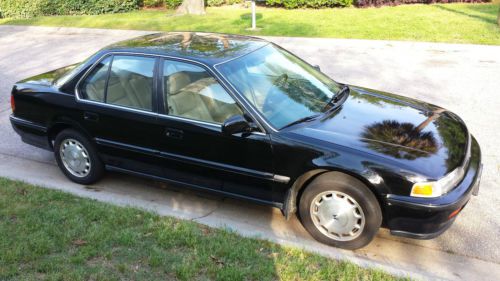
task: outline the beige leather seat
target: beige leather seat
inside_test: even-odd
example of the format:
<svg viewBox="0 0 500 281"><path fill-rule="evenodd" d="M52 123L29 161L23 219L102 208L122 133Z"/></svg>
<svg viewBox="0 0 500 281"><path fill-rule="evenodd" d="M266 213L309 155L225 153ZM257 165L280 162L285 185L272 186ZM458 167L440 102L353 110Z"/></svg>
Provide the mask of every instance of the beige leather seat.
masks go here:
<svg viewBox="0 0 500 281"><path fill-rule="evenodd" d="M206 104L201 97L199 93L191 91L195 89L189 89L196 82L192 83L189 74L182 72L178 72L171 75L166 79L168 92L167 97L167 101L169 110L169 114L203 121L214 121Z"/></svg>
<svg viewBox="0 0 500 281"><path fill-rule="evenodd" d="M142 109L152 111L152 83L154 79L126 71L120 71L120 73L116 73L112 72L108 82L107 96L106 103ZM106 86L106 76L107 72L102 72L100 76L93 77L92 82L85 84L84 94L89 100L104 102L104 90Z"/></svg>
<svg viewBox="0 0 500 281"><path fill-rule="evenodd" d="M84 98L94 101L98 101L103 102L104 100L104 91L106 80L106 73L104 72L98 72L96 76L92 77L92 82L88 83L86 83L84 88L83 90Z"/></svg>
<svg viewBox="0 0 500 281"><path fill-rule="evenodd" d="M136 98L140 107L148 110L152 110L152 85L153 81L152 78L148 78L136 75L131 75L133 76L129 78L128 83L130 86L129 88L131 92Z"/></svg>
<svg viewBox="0 0 500 281"><path fill-rule="evenodd" d="M85 90L84 92L86 96L85 98L94 101L104 102L104 87L105 83L103 82L98 81L98 83L92 84L86 84L85 86Z"/></svg>
<svg viewBox="0 0 500 281"><path fill-rule="evenodd" d="M108 83L107 103L131 107L148 110L152 110L152 79L134 74L125 75L121 74L121 75L112 74Z"/></svg>

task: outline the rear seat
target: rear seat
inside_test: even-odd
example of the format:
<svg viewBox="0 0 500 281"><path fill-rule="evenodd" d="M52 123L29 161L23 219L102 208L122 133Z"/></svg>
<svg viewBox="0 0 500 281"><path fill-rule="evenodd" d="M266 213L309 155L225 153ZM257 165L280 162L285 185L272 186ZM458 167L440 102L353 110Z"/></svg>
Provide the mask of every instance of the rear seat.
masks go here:
<svg viewBox="0 0 500 281"><path fill-rule="evenodd" d="M133 74L127 75L120 75L121 79L116 74L111 74L108 84L107 103L120 105L148 110L152 110L152 79Z"/></svg>

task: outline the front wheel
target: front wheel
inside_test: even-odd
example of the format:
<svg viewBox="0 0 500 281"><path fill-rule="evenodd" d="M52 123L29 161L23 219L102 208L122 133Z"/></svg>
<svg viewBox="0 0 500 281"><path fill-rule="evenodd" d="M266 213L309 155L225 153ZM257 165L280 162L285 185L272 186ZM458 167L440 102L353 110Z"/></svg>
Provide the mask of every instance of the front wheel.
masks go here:
<svg viewBox="0 0 500 281"><path fill-rule="evenodd" d="M308 232L317 240L323 243L333 246L346 249L357 249L367 245L373 238L377 232L382 222L382 215L380 207L376 198L372 192L360 181L348 175L336 172L321 175L310 183L304 191L300 199L299 206L299 215L302 223Z"/></svg>
<svg viewBox="0 0 500 281"><path fill-rule="evenodd" d="M74 182L81 184L92 184L101 178L104 172L104 166L98 155L96 150L87 138L78 132L72 129L65 129L56 136L54 144L54 153L58 166L67 177Z"/></svg>

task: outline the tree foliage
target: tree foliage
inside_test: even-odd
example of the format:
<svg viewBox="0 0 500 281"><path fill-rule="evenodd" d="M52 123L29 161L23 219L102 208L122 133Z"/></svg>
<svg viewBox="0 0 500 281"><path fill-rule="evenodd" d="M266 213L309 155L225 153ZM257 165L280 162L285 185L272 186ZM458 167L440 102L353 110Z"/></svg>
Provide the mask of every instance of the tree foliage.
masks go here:
<svg viewBox="0 0 500 281"><path fill-rule="evenodd" d="M0 17L20 17L25 18L30 17L50 15L76 15L87 14L91 15L98 14L125 12L135 10L139 8L142 0L94 0L90 1L76 0L0 0Z"/></svg>

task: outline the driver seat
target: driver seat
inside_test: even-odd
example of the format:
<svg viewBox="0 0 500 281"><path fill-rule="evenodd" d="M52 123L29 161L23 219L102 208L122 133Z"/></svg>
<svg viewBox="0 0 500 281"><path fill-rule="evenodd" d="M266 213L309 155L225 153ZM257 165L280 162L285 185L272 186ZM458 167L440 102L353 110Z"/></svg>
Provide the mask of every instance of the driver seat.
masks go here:
<svg viewBox="0 0 500 281"><path fill-rule="evenodd" d="M176 72L165 79L167 83L166 87L167 91L168 114L197 120L208 121L214 121L207 106L200 94L189 90L189 86L195 84L197 81L192 82L190 76L184 72Z"/></svg>

